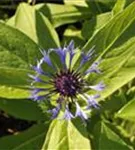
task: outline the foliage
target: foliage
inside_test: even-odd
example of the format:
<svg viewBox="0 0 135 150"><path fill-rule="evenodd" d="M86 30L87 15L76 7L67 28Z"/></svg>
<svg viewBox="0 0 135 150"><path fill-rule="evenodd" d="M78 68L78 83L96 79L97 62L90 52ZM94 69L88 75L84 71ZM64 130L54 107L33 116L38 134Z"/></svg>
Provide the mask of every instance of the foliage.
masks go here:
<svg viewBox="0 0 135 150"><path fill-rule="evenodd" d="M135 87L134 83L135 73L135 32L134 28L135 24L135 2L132 0L127 0L107 1L103 0L95 1L82 1L80 6L76 0L71 4L68 0L64 0L64 4L43 3L32 5L28 3L21 2L17 8L15 15L6 20L1 20L0 25L0 109L15 117L27 120L31 120L36 122L36 124L27 130L17 135L7 136L0 138L0 149L14 149L18 150L25 149L55 149L59 150L88 149L103 150L108 149L115 150L131 150L135 149L135 108ZM35 59L40 58L41 54L40 49L56 48L69 42L72 38L75 42L76 46L87 51L95 44L96 58L103 58L100 67L103 72L101 76L92 76L88 77L91 82L95 82L102 80L106 83L106 88L102 93L102 99L99 100L101 107L98 111L93 110L90 115L91 117L85 126L77 119L72 121L56 120L50 120L50 116L46 111L48 106L43 103L39 104L29 100L29 90L28 73L31 73L30 65L36 63Z"/></svg>

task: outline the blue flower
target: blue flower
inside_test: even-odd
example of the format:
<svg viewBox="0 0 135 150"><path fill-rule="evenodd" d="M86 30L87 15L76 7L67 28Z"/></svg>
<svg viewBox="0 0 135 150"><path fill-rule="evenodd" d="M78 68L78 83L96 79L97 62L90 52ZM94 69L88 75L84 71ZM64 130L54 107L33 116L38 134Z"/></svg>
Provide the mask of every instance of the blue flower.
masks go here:
<svg viewBox="0 0 135 150"><path fill-rule="evenodd" d="M32 66L32 68L35 72L35 74L33 75L29 75L32 81L31 88L31 99L39 102L43 100L51 102L54 106L54 108L47 111L48 113L52 114L52 119L54 119L58 117L61 113L60 112L64 111L64 115L61 117L66 120L70 120L76 117L79 117L84 121L88 119L87 113L86 115L85 110L87 110L82 108L79 104L79 100L83 100L87 103L86 108L89 109L93 108L98 109L99 107L97 100L100 97L99 92L103 90L105 86L103 82L96 83L98 84L93 85L87 80L87 76L93 74L91 73L96 73L98 74L102 72L98 68L101 61L102 60L98 60L91 64L89 68L84 70L81 72L82 68L84 67L86 63L88 64L91 59L92 58L95 51L93 46L86 54L83 50L80 53L79 49L75 48L74 43L74 41L71 41L68 45L63 48L52 49L47 52L45 51L41 51L43 57L38 61L36 66ZM74 66L72 63L74 58L79 51L80 57L81 58ZM61 63L60 65L56 60L55 62L55 58L59 58L59 59ZM91 89L96 94L89 94ZM74 107L75 105L76 109L75 114L72 108ZM53 57L51 57L50 53L53 53ZM49 66L46 68L45 66ZM68 60L69 62L66 61Z"/></svg>

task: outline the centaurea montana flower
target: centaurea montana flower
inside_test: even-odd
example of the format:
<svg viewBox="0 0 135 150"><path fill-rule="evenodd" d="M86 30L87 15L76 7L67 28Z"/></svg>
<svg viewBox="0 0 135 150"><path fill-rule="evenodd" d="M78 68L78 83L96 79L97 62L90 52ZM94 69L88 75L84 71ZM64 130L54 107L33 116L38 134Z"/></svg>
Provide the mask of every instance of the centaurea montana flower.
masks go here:
<svg viewBox="0 0 135 150"><path fill-rule="evenodd" d="M38 61L36 66L32 66L33 70L35 71L35 75L29 75L32 80L33 80L31 90L31 98L35 101L39 101L43 100L51 102L51 103L56 106L54 108L47 111L48 112L52 114L52 119L57 118L60 113L61 110L64 110L64 114L62 118L66 120L71 120L72 118L79 117L84 121L88 119L88 117L84 110L81 108L80 104L80 100L85 100L83 101L87 104L86 105L85 111L86 110L93 108L99 108L99 105L96 99L100 97L100 96L98 92L103 90L105 86L103 82L99 82L99 83L95 85L91 85L87 79L88 78L86 77L92 73L100 74L101 73L98 67L99 63L100 65L100 60L96 61L90 65L87 69L83 69L83 68L87 62L88 63L91 59L94 53L94 47L92 47L86 54L83 50L81 52L74 47L74 43L75 42L71 41L68 46L66 46L63 48L52 49L47 52L45 51L41 51L43 57ZM72 65L73 60L75 57L78 52L80 55L80 61L78 64ZM96 92L93 94L89 94L90 89L91 90ZM75 109L73 112L72 105ZM55 60L57 56L57 61L55 61ZM52 58L51 54L53 54Z"/></svg>

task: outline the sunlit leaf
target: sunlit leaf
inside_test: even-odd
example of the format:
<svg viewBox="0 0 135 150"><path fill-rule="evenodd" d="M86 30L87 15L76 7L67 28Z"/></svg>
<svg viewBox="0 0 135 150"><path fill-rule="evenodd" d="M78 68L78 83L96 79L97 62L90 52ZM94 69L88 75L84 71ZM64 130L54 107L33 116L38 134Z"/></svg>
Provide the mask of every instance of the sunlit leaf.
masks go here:
<svg viewBox="0 0 135 150"><path fill-rule="evenodd" d="M86 130L84 125L79 122L79 123L76 122L75 126L72 122L68 121L60 120L54 120L51 125L47 134L46 140L42 148L44 150L48 150L53 149L58 150L62 149L66 150L81 149L91 149L90 142L88 138Z"/></svg>
<svg viewBox="0 0 135 150"><path fill-rule="evenodd" d="M72 23L82 20L86 19L91 17L92 14L89 8L87 7L78 6L68 5L51 4L38 4L34 6L36 7L36 9L40 12L42 12L45 16L49 18L52 23L54 27L59 27L57 26L63 25L68 23Z"/></svg>
<svg viewBox="0 0 135 150"><path fill-rule="evenodd" d="M15 15L15 27L22 31L23 32L36 42L39 46L40 47L47 49L49 48L58 47L60 45L59 42L58 36L56 32L47 18L43 15L37 11L36 10L35 8L25 3L21 3L18 8Z"/></svg>
<svg viewBox="0 0 135 150"><path fill-rule="evenodd" d="M134 99L130 101L126 104L126 105L121 108L116 115L116 117L120 117L121 118L133 121L135 121L135 99Z"/></svg>

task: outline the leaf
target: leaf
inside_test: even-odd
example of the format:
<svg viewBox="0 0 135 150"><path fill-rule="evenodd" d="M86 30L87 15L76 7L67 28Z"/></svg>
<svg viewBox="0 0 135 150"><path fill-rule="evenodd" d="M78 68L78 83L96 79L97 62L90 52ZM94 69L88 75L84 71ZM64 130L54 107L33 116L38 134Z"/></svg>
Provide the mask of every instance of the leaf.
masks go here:
<svg viewBox="0 0 135 150"><path fill-rule="evenodd" d="M125 6L126 7L133 2L135 1L133 0L126 0L120 1L122 0L117 0L117 2L116 2L114 7L113 10L112 10L114 15L117 15L115 14L119 13L124 10Z"/></svg>
<svg viewBox="0 0 135 150"><path fill-rule="evenodd" d="M134 99L130 101L126 104L126 105L121 108L116 115L116 117L118 117L132 121L135 121L135 99Z"/></svg>
<svg viewBox="0 0 135 150"><path fill-rule="evenodd" d="M33 149L41 149L41 147L42 145L47 132L48 126L43 124L38 124L33 126L29 129L21 133L19 133L16 135L7 136L0 139L0 149L7 150L22 150L26 149L24 150Z"/></svg>
<svg viewBox="0 0 135 150"><path fill-rule="evenodd" d="M0 46L0 97L4 97L5 96L9 98L19 98L19 96L22 98L26 98L28 97L28 93L27 90L24 90L29 83L28 82L28 73L30 73L29 66L31 64L35 65L35 59L39 58L39 56L41 56L39 49L39 47L29 38L25 35L19 31L13 28L2 23L0 23L0 41L1 39ZM23 87L23 89L20 89L20 87Z"/></svg>
<svg viewBox="0 0 135 150"><path fill-rule="evenodd" d="M72 23L82 20L86 19L91 17L92 14L89 8L88 7L84 7L68 5L64 4L66 5L54 4L38 4L34 6L36 7L36 9L40 12L42 12L44 16L48 17L49 19L52 23L55 28L68 23Z"/></svg>
<svg viewBox="0 0 135 150"><path fill-rule="evenodd" d="M83 25L83 27L81 31L83 37L87 40L99 30L109 22L112 18L112 13L110 12L106 12L108 13L103 13L98 15L94 17L90 20L85 21Z"/></svg>
<svg viewBox="0 0 135 150"><path fill-rule="evenodd" d="M28 73L34 73L29 69L30 64L34 65L35 64L37 63L37 59L41 56L41 52L39 51L39 47L29 38L24 34L16 29L6 25L2 23L0 23L0 37L1 41L0 46L0 91L0 97L13 98L29 98L28 87L31 83L27 81L31 78L28 77Z"/></svg>
<svg viewBox="0 0 135 150"><path fill-rule="evenodd" d="M4 97L5 96L9 98L10 96L10 98L14 96L17 98L20 96L22 98L26 98L28 97L28 93L24 88L29 84L28 81L29 65L32 64L34 65L36 63L35 60L41 56L41 54L39 50L39 47L29 38L25 35L19 31L11 27L4 24L5 23L0 23L0 41L1 39L0 46L0 97ZM23 87L23 89L20 89L18 88Z"/></svg>
<svg viewBox="0 0 135 150"><path fill-rule="evenodd" d="M114 15L121 12L121 10L122 12L124 8L127 0L122 0L124 1L118 0L117 1L114 6L113 10L112 10Z"/></svg>
<svg viewBox="0 0 135 150"><path fill-rule="evenodd" d="M104 8L106 6L106 9L108 8L108 9L112 9L117 0L110 1L110 0L99 0L99 1L96 1L96 3L99 3L99 5L101 8L103 7ZM104 6L104 7L103 7Z"/></svg>
<svg viewBox="0 0 135 150"><path fill-rule="evenodd" d="M36 57L37 59L40 55L41 56L38 45L35 43L28 37L19 31L11 27L4 24L5 23L0 23L0 41L1 39L0 46L0 53L1 57L0 62L1 66L7 66L12 65L12 67L14 67L26 69L28 68L28 64L34 64ZM6 58L4 58L3 59L4 55L6 55ZM20 63L22 63L23 66L22 67ZM9 61L7 58L7 57L9 57ZM18 60L21 61L19 63ZM12 56L12 60L11 58ZM17 60L15 59L19 59ZM10 64L9 62L10 60ZM13 63L14 61L14 64ZM6 64L3 64L4 63Z"/></svg>
<svg viewBox="0 0 135 150"><path fill-rule="evenodd" d="M129 146L119 137L120 136L116 134L112 129L108 127L105 123L101 122L101 123L96 124L95 128L93 132L95 137L94 138L95 145L96 149L101 150L115 150L113 149L118 150L130 150Z"/></svg>
<svg viewBox="0 0 135 150"><path fill-rule="evenodd" d="M89 79L94 84L100 81L101 81L105 82L106 86L105 90L102 93L102 98L106 98L107 97L120 88L135 78L135 57L134 59L135 51L135 31L134 33L135 17L134 15L135 11L135 3L133 3L128 7L121 13L117 15L107 24L96 33L88 42L84 47L85 51L86 50L94 45L95 45L96 54L99 54L99 58L101 57L103 60L100 67L102 74L91 78L90 76ZM129 22L127 20L130 18Z"/></svg>
<svg viewBox="0 0 135 150"><path fill-rule="evenodd" d="M122 87L122 86L126 84L135 78L135 63L134 65L135 57L134 59L135 51L135 38L134 40L126 43L121 47L116 49L113 49L113 51L109 53L108 54L104 60L101 66L103 71L103 74L97 79L99 80L103 80L105 83L106 81L106 88L103 92L102 95L104 98L110 95L115 91Z"/></svg>
<svg viewBox="0 0 135 150"><path fill-rule="evenodd" d="M12 26L12 27L15 26L15 15L13 16L7 20L6 19L6 24Z"/></svg>
<svg viewBox="0 0 135 150"><path fill-rule="evenodd" d="M71 39L72 39L77 47L79 45L80 46L84 45L85 42L82 36L81 35L81 31L76 28L74 26L70 26L65 30L63 40L63 44L64 46L66 40L66 43L70 43Z"/></svg>
<svg viewBox="0 0 135 150"><path fill-rule="evenodd" d="M10 83L6 85L0 85L0 97L11 98L19 98L17 99L21 98L24 99L22 98L27 98L31 95L30 94L28 90L15 87L12 86L14 85L11 85Z"/></svg>
<svg viewBox="0 0 135 150"><path fill-rule="evenodd" d="M28 98L30 95L30 93L28 89L29 89L30 83L27 81L29 80L28 73L30 73L30 71L28 70L16 68L8 67L3 67L5 66L1 67L0 68L0 97L13 98Z"/></svg>
<svg viewBox="0 0 135 150"><path fill-rule="evenodd" d="M40 13L37 11L36 11L34 7L29 5L25 3L21 3L18 8L15 15L15 27L19 29L19 30L23 32L36 42L39 46L45 49L54 48L58 47L60 45L57 33L56 32L49 21L46 16L44 16Z"/></svg>
<svg viewBox="0 0 135 150"><path fill-rule="evenodd" d="M135 23L135 2L134 2L126 8L123 12L117 15L108 23L91 38L88 41L83 48L83 49L88 50L94 45L96 46L96 53L101 54L102 52L102 55L109 51L118 39L122 40L122 35L124 36L124 33L129 30L129 27ZM134 35L135 35L133 31L133 34L129 34L130 36L131 37L125 35L123 38L127 38L124 40L128 40ZM123 42L119 41L119 44L123 44ZM133 30L133 25L131 29Z"/></svg>
<svg viewBox="0 0 135 150"><path fill-rule="evenodd" d="M22 119L35 121L38 120L45 120L46 118L45 114L43 114L42 110L40 108L37 104L37 103L27 99L12 99L0 98L0 109L17 118L21 118Z"/></svg>
<svg viewBox="0 0 135 150"><path fill-rule="evenodd" d="M76 1L68 0L64 0L64 3L68 5L72 5L81 6L87 6L87 0L80 0Z"/></svg>
<svg viewBox="0 0 135 150"><path fill-rule="evenodd" d="M43 145L42 150L48 150L53 149L58 150L62 149L66 150L81 149L91 149L89 140L88 139L86 130L83 124L79 123L76 122L76 126L71 122L70 121L58 120L54 120L51 125L47 134L46 140L44 144Z"/></svg>

